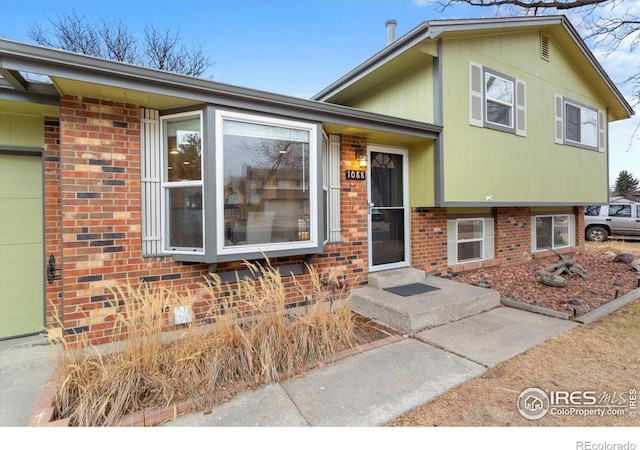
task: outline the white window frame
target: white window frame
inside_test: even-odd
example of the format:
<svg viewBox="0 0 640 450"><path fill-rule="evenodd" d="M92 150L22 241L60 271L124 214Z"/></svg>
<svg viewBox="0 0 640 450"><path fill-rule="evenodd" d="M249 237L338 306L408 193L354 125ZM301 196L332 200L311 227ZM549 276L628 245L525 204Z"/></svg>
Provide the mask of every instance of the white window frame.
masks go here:
<svg viewBox="0 0 640 450"><path fill-rule="evenodd" d="M473 126L501 131L524 137L527 135L526 86L525 81L517 79L511 76L501 73L470 60L469 65L469 124ZM511 84L512 92L512 102L508 103L500 100L487 98L487 83L488 75ZM493 102L510 107L510 126L494 122L487 120L487 109L489 102Z"/></svg>
<svg viewBox="0 0 640 450"><path fill-rule="evenodd" d="M564 118L563 122L564 132L564 138L565 144L594 150L598 150L598 132L599 128L598 119L598 110L565 98L563 102L563 106ZM596 119L595 130L595 135L596 141L594 145L587 144L581 141L572 140L567 137L568 133L567 134L568 123L566 111L567 105L571 106L579 110L580 114L579 121L580 127L582 127L582 120L583 111L589 111L595 114Z"/></svg>
<svg viewBox="0 0 640 450"><path fill-rule="evenodd" d="M551 229L552 249L560 249L575 246L575 215L568 213L562 213L558 214L543 214L532 216L532 250L535 252L547 251L547 248L537 248L537 220L535 219L550 217L551 219ZM566 245L557 246L555 243L555 224L554 217L567 217L568 229L568 240Z"/></svg>
<svg viewBox="0 0 640 450"><path fill-rule="evenodd" d="M594 107L570 99L556 93L554 107L555 113L554 117L555 123L555 143L568 146L597 151L602 153L606 152L607 145L607 136L608 128L607 113ZM595 113L597 122L596 125L596 141L595 145L588 145L580 141L569 140L566 136L567 124L566 105L568 104L579 109L581 117L584 109Z"/></svg>
<svg viewBox="0 0 640 450"><path fill-rule="evenodd" d="M319 238L318 207L318 190L321 186L317 176L318 171L317 164L318 150L317 146L319 129L316 124L291 120L276 118L265 115L260 115L222 110L216 110L215 114L216 172L216 184L217 200L216 221L217 255L238 255L252 253L265 253L275 251L303 250L317 248ZM310 239L305 241L276 243L253 245L241 245L229 246L225 245L224 232L224 138L224 120L230 120L268 126L275 126L300 130L309 132L309 223Z"/></svg>
<svg viewBox="0 0 640 450"><path fill-rule="evenodd" d="M483 102L485 127L497 129L501 131L506 131L515 133L515 120L516 98L516 84L515 79L499 74L491 69L484 68L483 73ZM498 99L490 98L488 94L487 87L488 77L492 77L511 84L512 98L511 104ZM488 119L488 108L489 102L496 103L510 108L510 125L493 122Z"/></svg>
<svg viewBox="0 0 640 450"><path fill-rule="evenodd" d="M206 146L204 132L203 114L201 110L195 110L186 112L168 115L164 116L160 116L161 134L160 144L161 164L161 201L162 245L163 253L168 254L175 254L204 255L206 246L206 235L207 225L205 220L206 214L206 199L204 189L205 150ZM200 124L201 146L201 173L200 180L189 181L171 182L166 181L168 172L167 167L166 128L167 121L172 119L190 116L199 116ZM170 247L168 241L170 236L168 219L169 201L168 190L174 188L181 188L184 187L200 187L202 191L202 221L203 225L202 240L202 247Z"/></svg>
<svg viewBox="0 0 640 450"><path fill-rule="evenodd" d="M495 231L494 219L487 217L460 217L462 218L450 219L447 220L448 235L448 265L453 265L466 264L494 259ZM482 238L466 239L458 239L459 221L473 221L479 219L482 223ZM459 259L458 245L461 243L472 242L477 242L481 240L481 257L472 259L464 260ZM489 229L492 231L493 235L488 234Z"/></svg>

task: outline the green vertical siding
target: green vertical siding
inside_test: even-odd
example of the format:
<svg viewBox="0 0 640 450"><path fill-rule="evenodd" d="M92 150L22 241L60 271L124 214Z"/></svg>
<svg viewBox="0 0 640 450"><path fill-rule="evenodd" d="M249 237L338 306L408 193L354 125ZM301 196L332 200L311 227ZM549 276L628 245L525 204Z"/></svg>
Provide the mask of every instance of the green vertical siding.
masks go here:
<svg viewBox="0 0 640 450"><path fill-rule="evenodd" d="M429 61L418 66L412 71L402 75L351 101L349 106L368 111L430 123L433 123L433 62Z"/></svg>
<svg viewBox="0 0 640 450"><path fill-rule="evenodd" d="M430 143L418 144L409 147L409 185L410 207L431 207L435 205L434 178L434 142L428 142Z"/></svg>
<svg viewBox="0 0 640 450"><path fill-rule="evenodd" d="M569 58L551 40L551 57L549 62L542 59L539 53L539 32L523 34L498 35L468 39L444 40L443 51L444 129L444 201L449 202L486 202L489 195L493 202L575 203L607 201L607 154L554 143L554 94L564 95L582 103L604 110L606 106L589 85L584 82ZM507 133L469 125L469 60L526 82L527 137L522 137Z"/></svg>
<svg viewBox="0 0 640 450"><path fill-rule="evenodd" d="M42 148L44 145L44 127L42 115L33 115L29 114L0 112L0 145L15 147L29 147Z"/></svg>

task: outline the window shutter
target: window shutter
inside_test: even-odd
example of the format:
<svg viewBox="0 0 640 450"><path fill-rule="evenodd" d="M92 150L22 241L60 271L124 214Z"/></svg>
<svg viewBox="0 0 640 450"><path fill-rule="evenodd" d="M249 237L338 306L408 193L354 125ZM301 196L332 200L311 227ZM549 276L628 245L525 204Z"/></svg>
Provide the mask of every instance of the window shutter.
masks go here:
<svg viewBox="0 0 640 450"><path fill-rule="evenodd" d="M458 259L457 252L457 220L453 219L447 221L447 242L448 256L447 254L448 261L448 265L453 265L457 264Z"/></svg>
<svg viewBox="0 0 640 450"><path fill-rule="evenodd" d="M494 218L485 218L484 221L484 259L491 260L489 259L494 259Z"/></svg>
<svg viewBox="0 0 640 450"><path fill-rule="evenodd" d="M340 135L332 135L329 135L329 157L328 161L329 179L329 242L341 242L341 236L340 195L341 194L340 177L340 154L341 146Z"/></svg>
<svg viewBox="0 0 640 450"><path fill-rule="evenodd" d="M564 137L563 105L563 97L559 95L555 95L555 144L564 144Z"/></svg>
<svg viewBox="0 0 640 450"><path fill-rule="evenodd" d="M607 144L607 138L606 134L608 125L605 112L599 109L598 114L598 150L601 152L605 152Z"/></svg>
<svg viewBox="0 0 640 450"><path fill-rule="evenodd" d="M482 70L482 66L470 61L470 110L469 123L474 126L483 127L483 89Z"/></svg>
<svg viewBox="0 0 640 450"><path fill-rule="evenodd" d="M520 80L516 80L516 134L520 136L526 136L526 89L525 82Z"/></svg>
<svg viewBox="0 0 640 450"><path fill-rule="evenodd" d="M141 191L142 213L142 256L149 256L161 254L161 201L160 178L161 171L160 144L159 112L155 110L142 108L140 112L141 120Z"/></svg>

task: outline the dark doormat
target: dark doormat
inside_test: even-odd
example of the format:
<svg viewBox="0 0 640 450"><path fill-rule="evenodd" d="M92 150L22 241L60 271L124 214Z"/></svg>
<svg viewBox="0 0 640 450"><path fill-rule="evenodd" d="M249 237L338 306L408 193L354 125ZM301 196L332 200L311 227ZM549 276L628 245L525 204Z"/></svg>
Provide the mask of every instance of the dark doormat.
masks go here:
<svg viewBox="0 0 640 450"><path fill-rule="evenodd" d="M406 297L425 293L437 290L441 289L440 288L420 283L414 283L395 287L385 288L384 290L400 296Z"/></svg>

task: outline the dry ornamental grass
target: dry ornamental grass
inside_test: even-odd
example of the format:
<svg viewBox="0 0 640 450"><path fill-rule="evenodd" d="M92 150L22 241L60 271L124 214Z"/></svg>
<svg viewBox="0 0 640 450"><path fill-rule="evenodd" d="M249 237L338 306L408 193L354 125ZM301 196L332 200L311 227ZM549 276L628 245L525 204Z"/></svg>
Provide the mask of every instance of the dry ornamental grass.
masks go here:
<svg viewBox="0 0 640 450"><path fill-rule="evenodd" d="M192 398L203 408L209 407L227 396L238 385L255 386L293 375L355 343L354 320L348 306L329 303L318 274L311 267L312 291L305 293L309 303L304 312L294 315L285 308L286 301L283 282L278 271L246 263L258 275L257 280L240 280L232 295L221 301L215 301L205 320L213 325L201 326L196 321L186 324L178 337L166 339L167 315L161 313L167 306L190 305L194 302L194 293L177 294L164 288L134 287L129 286L115 290L116 298L123 306L117 317L115 334L127 336L119 348L106 353L89 346L65 344L57 363L57 373L60 383L54 402L58 418L69 418L72 426L107 426L115 424L125 414L151 407L161 406ZM214 280L203 285L201 294L212 299L220 299L220 283ZM338 290L338 298L347 296L345 290Z"/></svg>

